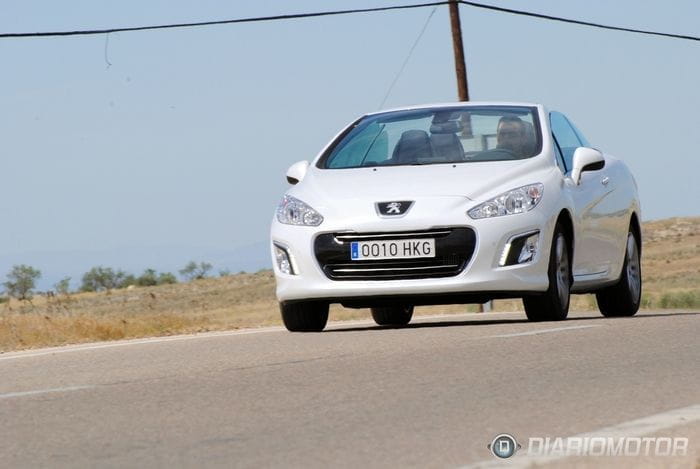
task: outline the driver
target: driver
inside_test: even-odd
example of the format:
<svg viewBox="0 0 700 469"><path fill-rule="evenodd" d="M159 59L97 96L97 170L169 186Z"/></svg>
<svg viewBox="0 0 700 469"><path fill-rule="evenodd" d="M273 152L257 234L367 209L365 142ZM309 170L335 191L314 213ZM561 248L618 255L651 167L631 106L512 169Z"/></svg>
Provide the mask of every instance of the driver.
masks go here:
<svg viewBox="0 0 700 469"><path fill-rule="evenodd" d="M509 150L519 157L523 156L525 147L527 143L525 132L525 124L518 116L504 116L499 121L497 128L497 143L496 148L499 149Z"/></svg>

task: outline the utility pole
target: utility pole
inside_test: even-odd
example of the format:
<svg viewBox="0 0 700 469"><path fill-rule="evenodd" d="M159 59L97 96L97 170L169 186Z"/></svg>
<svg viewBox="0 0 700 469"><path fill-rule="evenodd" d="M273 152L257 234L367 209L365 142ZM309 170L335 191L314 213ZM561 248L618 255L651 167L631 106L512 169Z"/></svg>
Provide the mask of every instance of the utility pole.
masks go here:
<svg viewBox="0 0 700 469"><path fill-rule="evenodd" d="M455 64L459 101L469 101L469 96L465 62L463 44L462 40L461 25L459 13L459 4L457 0L450 0L449 6Z"/></svg>
<svg viewBox="0 0 700 469"><path fill-rule="evenodd" d="M463 44L462 37L461 24L459 12L459 4L457 0L450 0L449 4L450 18L456 74L459 101L470 101L469 95ZM490 301L485 304L479 304L477 312L482 313L486 310L491 312L492 308L492 302Z"/></svg>

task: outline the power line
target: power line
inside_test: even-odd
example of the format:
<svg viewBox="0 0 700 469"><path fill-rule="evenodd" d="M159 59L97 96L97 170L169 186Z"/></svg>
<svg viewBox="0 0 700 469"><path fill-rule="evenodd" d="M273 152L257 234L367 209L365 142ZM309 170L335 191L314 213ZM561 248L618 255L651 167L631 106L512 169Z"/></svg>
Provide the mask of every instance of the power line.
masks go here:
<svg viewBox="0 0 700 469"><path fill-rule="evenodd" d="M85 30L13 33L0 33L0 39L9 38L51 37L62 36L95 35L119 32L125 32L209 26L231 24L272 21L363 13L420 8L433 6L448 5L450 1L439 1L426 3L383 7L306 13L244 18L201 22L156 25ZM495 6L464 0L457 0L463 5L506 13L603 29L621 31L646 35L658 36L685 40L700 41L700 37L694 36L614 26L531 12Z"/></svg>
<svg viewBox="0 0 700 469"><path fill-rule="evenodd" d="M483 4L465 0L458 0L460 4L468 5L469 6L501 12L530 17L586 26L610 30L622 31L634 33L658 36L695 41L700 41L700 37L685 35L629 28L602 24L560 17L513 9Z"/></svg>
<svg viewBox="0 0 700 469"><path fill-rule="evenodd" d="M395 85L402 74L408 62L414 51L421 39L426 30L429 23L434 14L438 7L434 7L428 16L420 32L409 51L404 61L391 84L390 85L379 107L380 110L384 105Z"/></svg>
<svg viewBox="0 0 700 469"><path fill-rule="evenodd" d="M166 29L197 27L231 24L272 21L328 16L396 10L420 8L432 6L447 5L448 1L433 2L417 4L359 9L330 11L256 17L199 22L156 25L132 27L126 27L102 29L26 33L0 33L0 38L52 37L57 36L95 35L119 32L125 32Z"/></svg>

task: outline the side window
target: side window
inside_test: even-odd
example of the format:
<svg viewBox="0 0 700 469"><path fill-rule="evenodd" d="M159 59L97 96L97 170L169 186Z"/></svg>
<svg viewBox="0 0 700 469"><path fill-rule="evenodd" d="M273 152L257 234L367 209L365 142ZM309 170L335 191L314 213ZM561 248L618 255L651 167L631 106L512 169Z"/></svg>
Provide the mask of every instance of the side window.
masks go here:
<svg viewBox="0 0 700 469"><path fill-rule="evenodd" d="M567 170L568 172L573 166L573 155L576 149L581 146L584 146L564 115L557 112L550 112L550 121L553 134L556 141L562 154Z"/></svg>
<svg viewBox="0 0 700 469"><path fill-rule="evenodd" d="M572 121L567 118L567 120L571 127L572 127L578 138L581 142L583 146L591 148L591 145L580 130L578 129Z"/></svg>

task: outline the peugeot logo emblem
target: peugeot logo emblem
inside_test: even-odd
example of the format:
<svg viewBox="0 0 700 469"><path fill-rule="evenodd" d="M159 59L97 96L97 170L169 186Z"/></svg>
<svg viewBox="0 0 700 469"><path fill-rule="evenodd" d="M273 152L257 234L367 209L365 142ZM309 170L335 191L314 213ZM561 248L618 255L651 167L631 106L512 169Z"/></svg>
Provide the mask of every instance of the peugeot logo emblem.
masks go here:
<svg viewBox="0 0 700 469"><path fill-rule="evenodd" d="M376 203L376 207L377 211L380 216L393 217L404 215L406 214L413 204L413 201L392 201L390 202L380 202Z"/></svg>
<svg viewBox="0 0 700 469"><path fill-rule="evenodd" d="M388 204L387 205L387 210L386 215L393 214L400 214L401 212L400 207L401 209L401 202L392 202Z"/></svg>

